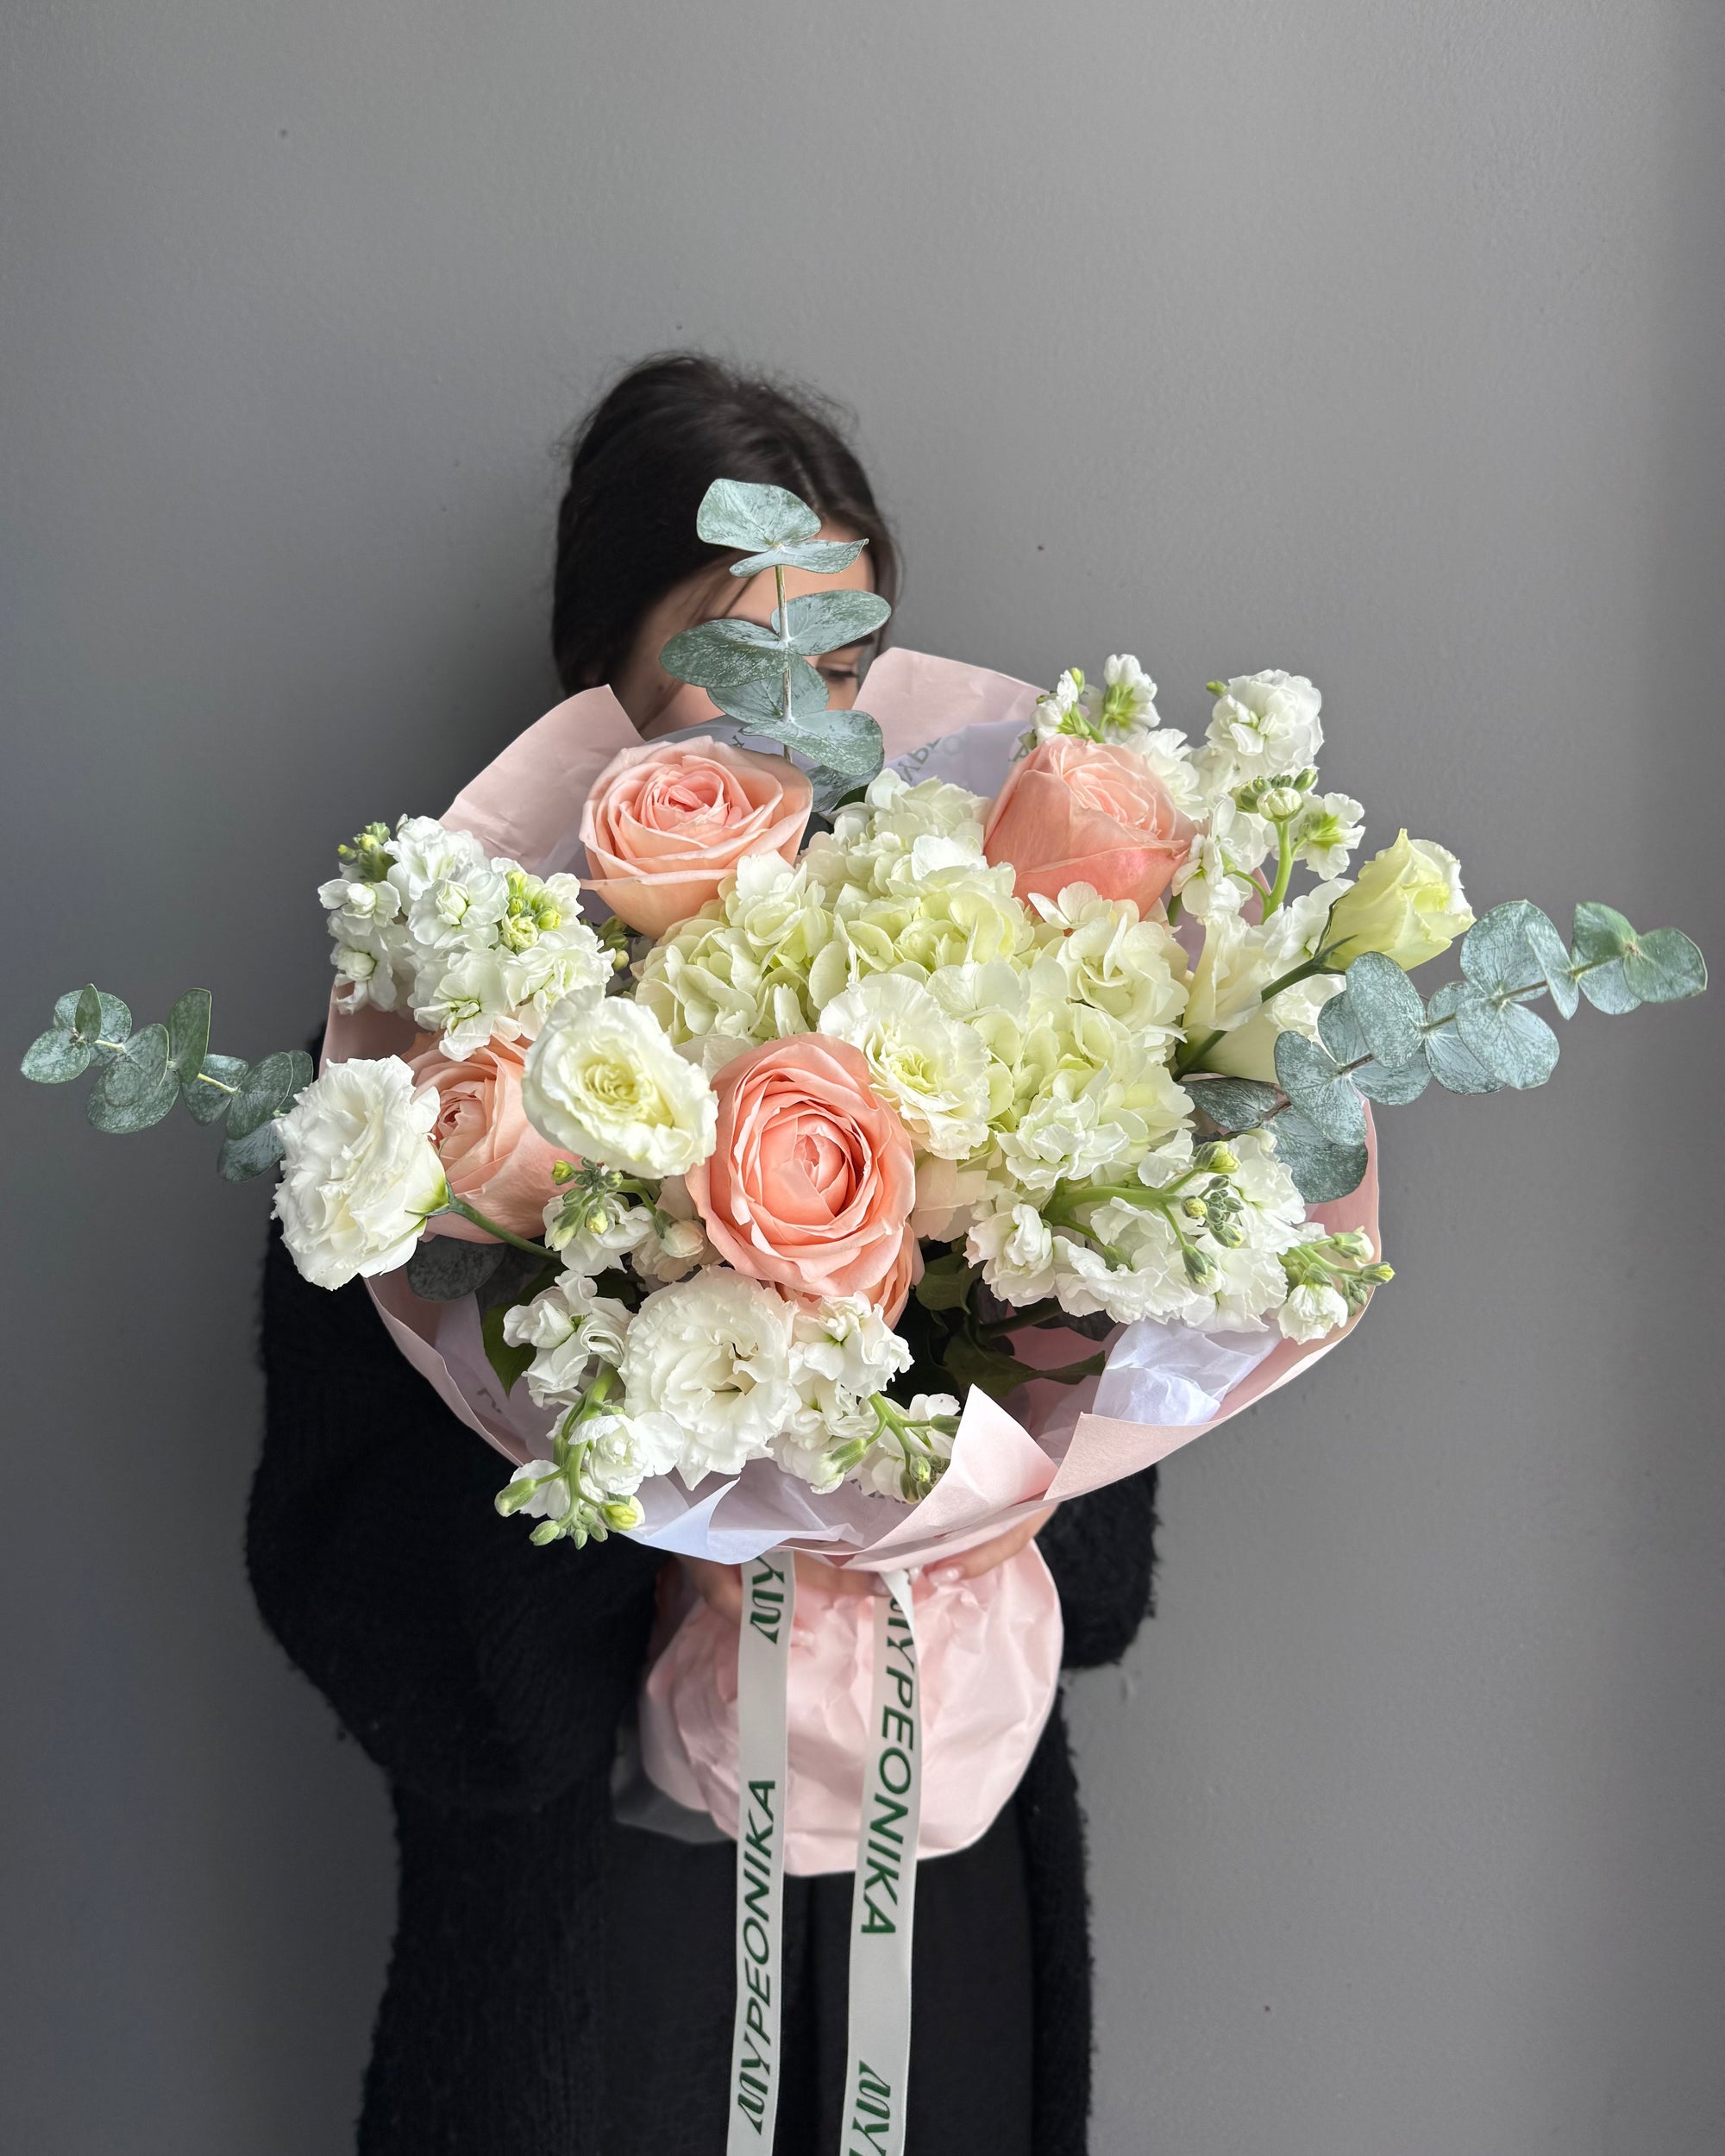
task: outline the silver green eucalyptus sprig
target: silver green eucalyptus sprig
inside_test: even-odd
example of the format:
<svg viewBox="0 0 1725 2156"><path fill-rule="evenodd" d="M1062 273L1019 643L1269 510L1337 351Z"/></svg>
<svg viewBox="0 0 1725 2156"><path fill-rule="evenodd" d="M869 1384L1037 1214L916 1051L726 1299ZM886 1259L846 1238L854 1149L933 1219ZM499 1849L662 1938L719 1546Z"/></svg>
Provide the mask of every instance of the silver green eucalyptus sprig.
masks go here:
<svg viewBox="0 0 1725 2156"><path fill-rule="evenodd" d="M1707 987L1706 962L1696 943L1675 928L1639 932L1623 915L1596 901L1578 905L1569 944L1539 906L1520 899L1498 905L1469 928L1459 944L1461 975L1425 1000L1395 959L1371 950L1348 960L1344 945L1333 943L1264 990L1263 1004L1300 978L1346 973L1346 987L1320 1009L1315 1042L1292 1030L1278 1034L1274 1050L1277 1084L1231 1077L1206 1077L1199 1067L1205 1043L1185 1066L1192 1094L1216 1128L1229 1134L1265 1126L1303 1199L1313 1205L1343 1196L1358 1186L1367 1165L1364 1103L1396 1106L1418 1098L1432 1081L1459 1094L1533 1089L1550 1077L1560 1054L1557 1031L1528 1006L1547 994L1565 1021L1586 1001L1609 1015L1698 996Z"/></svg>
<svg viewBox="0 0 1725 2156"><path fill-rule="evenodd" d="M829 686L812 659L873 636L890 617L890 605L875 593L848 589L785 599L784 574L788 567L818 574L837 574L855 561L867 541L821 540L819 515L792 492L775 486L719 479L708 489L697 514L697 536L713 545L746 550L731 573L743 579L772 570L779 599L768 626L727 617L705 622L674 636L663 648L661 662L675 676L706 691L720 710L753 735L775 742L805 761L815 787L815 807L823 812L874 777L884 762L881 731L874 719L858 710L829 710Z"/></svg>
<svg viewBox="0 0 1725 2156"><path fill-rule="evenodd" d="M201 1125L226 1124L217 1169L227 1181L245 1181L267 1170L282 1156L273 1123L312 1078L312 1061L304 1050L279 1051L254 1062L209 1051L212 997L207 989L189 989L176 1000L166 1018L134 1031L131 1012L120 998L87 986L60 997L52 1025L34 1042L20 1065L25 1077L41 1083L68 1083L94 1066L98 1075L85 1103L88 1119L97 1130L119 1134L146 1129L166 1118L179 1100Z"/></svg>

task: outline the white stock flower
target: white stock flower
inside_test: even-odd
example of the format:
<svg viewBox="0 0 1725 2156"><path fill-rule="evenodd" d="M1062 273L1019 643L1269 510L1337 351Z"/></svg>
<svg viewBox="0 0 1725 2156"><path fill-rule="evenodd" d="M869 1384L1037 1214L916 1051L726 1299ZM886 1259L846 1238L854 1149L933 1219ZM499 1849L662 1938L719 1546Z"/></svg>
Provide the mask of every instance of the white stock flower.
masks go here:
<svg viewBox="0 0 1725 2156"><path fill-rule="evenodd" d="M867 1402L912 1363L911 1350L866 1299L847 1295L797 1307L794 1320L790 1375L802 1407L792 1427L798 1443L819 1451L827 1442L872 1428L874 1418Z"/></svg>
<svg viewBox="0 0 1725 2156"><path fill-rule="evenodd" d="M571 1405L580 1400L595 1362L618 1364L631 1319L628 1307L613 1299L594 1295L586 1280L568 1274L528 1304L509 1309L503 1321L504 1338L511 1344L533 1346L536 1352L525 1374L530 1396L537 1406Z"/></svg>
<svg viewBox="0 0 1725 2156"><path fill-rule="evenodd" d="M563 1472L552 1459L536 1458L518 1466L511 1476L509 1488L528 1482L535 1486L532 1494L515 1509L525 1518L557 1520L566 1517L571 1507L571 1495Z"/></svg>
<svg viewBox="0 0 1725 2156"><path fill-rule="evenodd" d="M678 1438L662 1422L622 1413L603 1412L580 1421L574 1433L586 1447L581 1463L581 1479L588 1495L596 1499L632 1496L643 1480L668 1474L678 1465L682 1449Z"/></svg>
<svg viewBox="0 0 1725 2156"><path fill-rule="evenodd" d="M902 1501L905 1495L903 1481L906 1462L905 1449L895 1433L888 1428L871 1447L856 1472L856 1480L876 1495ZM907 1420L919 1426L919 1434L927 1451L944 1467L952 1456L954 1434L934 1427L935 1419L956 1420L961 1415L961 1403L956 1395L945 1394L918 1394L904 1411Z"/></svg>
<svg viewBox="0 0 1725 2156"><path fill-rule="evenodd" d="M425 950L443 950L467 945L488 945L508 903L508 887L503 875L488 862L467 868L461 875L441 875L418 890L407 911L408 929L415 943Z"/></svg>
<svg viewBox="0 0 1725 2156"><path fill-rule="evenodd" d="M1278 1328L1287 1338L1303 1343L1320 1338L1347 1322L1349 1313L1346 1300L1335 1288L1326 1283L1300 1285L1293 1288L1276 1313Z"/></svg>
<svg viewBox="0 0 1725 2156"><path fill-rule="evenodd" d="M988 1054L976 1034L947 1016L927 988L903 974L874 975L827 1004L821 1014L819 1031L862 1051L876 1091L894 1107L918 1144L944 1158L959 1160L975 1151L986 1137L989 1108Z"/></svg>
<svg viewBox="0 0 1725 2156"><path fill-rule="evenodd" d="M1020 1201L1004 1210L985 1215L974 1221L967 1239L967 1256L972 1263L981 1265L985 1283L1004 1300L1022 1307L1051 1294L1056 1276L1057 1252L1054 1236L1035 1206Z"/></svg>
<svg viewBox="0 0 1725 2156"><path fill-rule="evenodd" d="M1291 831L1295 858L1322 878L1334 878L1345 875L1352 853L1358 847L1364 835L1363 805L1341 793L1310 796Z"/></svg>
<svg viewBox="0 0 1725 2156"><path fill-rule="evenodd" d="M621 1364L628 1413L656 1442L675 1443L677 1470L691 1489L708 1473L736 1474L749 1458L763 1454L800 1405L791 1379L793 1308L775 1289L726 1271L712 1269L648 1296L632 1323Z"/></svg>
<svg viewBox="0 0 1725 2156"><path fill-rule="evenodd" d="M413 1011L415 1018L424 1029L440 1033L444 1053L457 1062L486 1044L495 1033L505 1038L514 1038L521 1030L513 1018L497 954L492 950L460 948L452 955L435 954L432 966L421 968L415 987ZM448 962L437 966L435 959L447 957Z"/></svg>
<svg viewBox="0 0 1725 2156"><path fill-rule="evenodd" d="M401 1058L333 1063L299 1094L292 1110L275 1125L285 1150L273 1210L298 1269L316 1286L335 1289L354 1277L390 1272L405 1263L420 1238L427 1216L442 1208L448 1194L442 1167L430 1138L441 1106L435 1087L415 1089L411 1071Z"/></svg>
<svg viewBox="0 0 1725 2156"><path fill-rule="evenodd" d="M386 960L380 960L372 950L336 943L331 953L331 962L338 976L334 992L336 1008L351 1012L368 1006L386 1011L396 1008L399 990L393 969Z"/></svg>
<svg viewBox="0 0 1725 2156"><path fill-rule="evenodd" d="M1208 791L1217 795L1252 779L1293 774L1315 764L1324 738L1320 718L1320 693L1308 680L1276 668L1228 680L1214 707L1201 766Z"/></svg>
<svg viewBox="0 0 1725 2156"><path fill-rule="evenodd" d="M528 1053L522 1083L522 1104L530 1124L553 1144L584 1158L639 1175L658 1176L681 1172L707 1157L714 1144L717 1111L712 1090L705 1075L677 1052L657 1020L640 1006L618 996L593 1003L577 998L555 1007Z"/></svg>
<svg viewBox="0 0 1725 2156"><path fill-rule="evenodd" d="M402 897L404 912L433 883L445 878L461 879L486 871L492 866L480 843L467 832L446 828L436 819L423 817L403 817L387 843L394 862L387 872L387 880Z"/></svg>

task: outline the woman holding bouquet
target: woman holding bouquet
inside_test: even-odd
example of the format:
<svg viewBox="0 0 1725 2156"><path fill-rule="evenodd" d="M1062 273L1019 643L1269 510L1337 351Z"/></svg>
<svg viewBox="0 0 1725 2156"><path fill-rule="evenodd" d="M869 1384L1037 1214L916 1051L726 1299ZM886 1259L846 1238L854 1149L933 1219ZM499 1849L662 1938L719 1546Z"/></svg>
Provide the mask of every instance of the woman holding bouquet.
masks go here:
<svg viewBox="0 0 1725 2156"><path fill-rule="evenodd" d="M488 1516L497 1463L393 1347L359 1281L331 1294L302 1280L277 1238L267 1261L263 1349L268 1382L267 1438L249 1522L251 1576L265 1620L391 1780L400 1852L400 1917L358 2128L366 2156L630 2156L674 2145L698 2156L724 2147L733 1993L734 1851L617 1821L612 1775L660 1609L681 1588L659 1553L620 1537L581 1552L540 1552ZM843 580L893 593L897 555L862 470L819 405L688 354L646 362L619 380L575 436L559 530L552 642L566 692L611 683L643 739L706 723L713 708L658 664L668 636L722 609L766 620L772 580L731 580L725 555L693 537L695 505L719 476L782 486L820 511L825 536L870 542ZM918 1883L908 2146L919 2156L1079 2156L1085 2145L1090 2038L1088 1924L1076 1794L1057 1705L1014 1797L971 1847L923 1864ZM776 2146L791 2155L838 2146L851 1875L787 1880L783 1986L787 2066ZM1117 1659L1149 1608L1154 1472L1044 1519L1040 1544L1061 1593L1069 1667ZM738 1606L735 1571L691 1562L687 1576L722 1612ZM823 659L835 705L855 701L861 650ZM1035 1522L954 1562L973 1574L1017 1552Z"/></svg>

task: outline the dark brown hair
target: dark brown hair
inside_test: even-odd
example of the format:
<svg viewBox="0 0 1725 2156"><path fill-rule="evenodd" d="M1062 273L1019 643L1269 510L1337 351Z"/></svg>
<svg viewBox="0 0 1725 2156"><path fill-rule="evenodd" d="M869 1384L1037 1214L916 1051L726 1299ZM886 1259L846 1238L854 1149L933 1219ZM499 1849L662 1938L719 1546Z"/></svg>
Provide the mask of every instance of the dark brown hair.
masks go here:
<svg viewBox="0 0 1725 2156"><path fill-rule="evenodd" d="M666 592L700 570L737 557L696 537L695 514L706 490L718 477L775 485L794 492L828 521L868 541L875 590L891 603L897 598L898 551L860 462L844 438L839 409L808 391L737 371L699 353L656 355L637 364L612 385L570 437L568 486L559 511L552 616L552 654L566 693L608 682L623 666L643 619Z"/></svg>

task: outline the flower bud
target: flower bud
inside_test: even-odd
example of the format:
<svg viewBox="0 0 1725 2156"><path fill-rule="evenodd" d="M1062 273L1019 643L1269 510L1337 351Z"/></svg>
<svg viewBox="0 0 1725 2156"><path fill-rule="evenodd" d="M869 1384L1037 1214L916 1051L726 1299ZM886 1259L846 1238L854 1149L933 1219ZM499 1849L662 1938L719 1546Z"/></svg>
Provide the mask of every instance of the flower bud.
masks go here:
<svg viewBox="0 0 1725 2156"><path fill-rule="evenodd" d="M1366 951L1381 952L1408 971L1442 952L1472 924L1473 917L1465 899L1457 858L1433 842L1410 840L1403 829L1393 845L1364 865L1357 882L1337 900L1328 926L1326 954L1345 966Z"/></svg>
<svg viewBox="0 0 1725 2156"><path fill-rule="evenodd" d="M1293 786L1281 785L1270 787L1260 797L1258 812L1273 821L1286 822L1299 813L1304 804L1302 793Z"/></svg>

